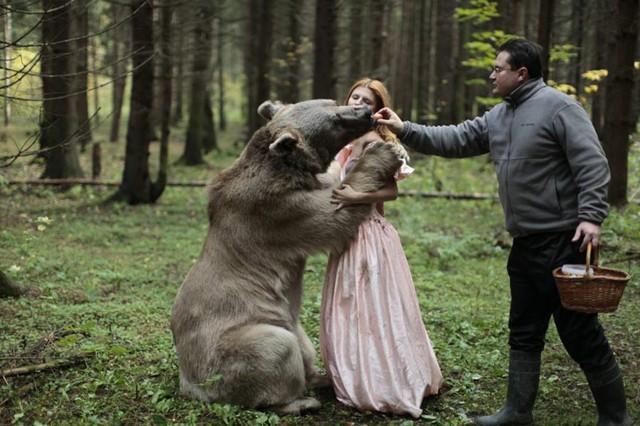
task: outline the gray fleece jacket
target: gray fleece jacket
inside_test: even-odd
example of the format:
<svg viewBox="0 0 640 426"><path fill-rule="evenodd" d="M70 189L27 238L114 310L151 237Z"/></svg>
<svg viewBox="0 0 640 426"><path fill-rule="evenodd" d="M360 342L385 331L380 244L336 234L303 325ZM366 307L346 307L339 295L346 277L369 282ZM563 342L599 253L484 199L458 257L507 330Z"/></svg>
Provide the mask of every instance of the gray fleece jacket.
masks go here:
<svg viewBox="0 0 640 426"><path fill-rule="evenodd" d="M607 160L587 113L577 101L545 84L542 79L534 79L527 82L514 91L499 104L483 115L457 125L439 126L424 126L405 121L403 131L399 136L403 143L418 152L446 157L471 157L489 152L497 174L499 193L505 216L506 228L513 237L543 232L574 230L580 221L587 221L600 225L608 215L607 191L610 174Z"/></svg>

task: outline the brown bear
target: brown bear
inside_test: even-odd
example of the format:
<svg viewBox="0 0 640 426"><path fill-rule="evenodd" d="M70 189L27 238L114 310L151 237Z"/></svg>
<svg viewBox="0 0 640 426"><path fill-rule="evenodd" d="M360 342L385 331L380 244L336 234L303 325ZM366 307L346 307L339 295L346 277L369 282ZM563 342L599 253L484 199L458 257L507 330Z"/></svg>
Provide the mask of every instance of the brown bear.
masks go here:
<svg viewBox="0 0 640 426"><path fill-rule="evenodd" d="M183 394L201 400L271 410L279 414L294 414L321 406L317 399L302 396L306 387L324 381L314 365L315 351L299 321L304 267L307 256L312 253L343 249L351 240L360 221L368 215L371 206L357 205L337 210L330 202L332 188L339 184L337 177L326 172L336 153L350 141L370 130L374 124L369 107L338 106L332 100L311 100L288 105L264 102L257 111L269 121L255 133L237 160L211 182L209 190L209 228L201 253L180 288L173 304L171 328L178 355L180 389ZM372 191L385 185L401 164L402 148L397 144L374 142L344 182L361 191Z"/></svg>

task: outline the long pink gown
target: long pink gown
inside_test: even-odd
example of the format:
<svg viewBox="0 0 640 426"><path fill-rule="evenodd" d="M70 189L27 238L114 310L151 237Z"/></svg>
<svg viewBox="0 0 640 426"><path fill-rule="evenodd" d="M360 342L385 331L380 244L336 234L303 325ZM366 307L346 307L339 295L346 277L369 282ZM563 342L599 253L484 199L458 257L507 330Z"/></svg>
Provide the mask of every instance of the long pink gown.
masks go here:
<svg viewBox="0 0 640 426"><path fill-rule="evenodd" d="M332 382L337 399L344 404L363 411L374 411L410 415L417 418L422 414L421 405L423 397L437 393L443 381L440 368L422 319L416 292L406 258L397 232L381 213L381 204L372 207L370 216L360 226L354 239L347 250L341 254L331 253L328 262L322 298L320 330L320 346L323 363ZM348 157L352 148L349 144L338 154L337 159L343 166L342 179L357 159ZM414 170L405 163L396 175L397 180L404 178Z"/></svg>

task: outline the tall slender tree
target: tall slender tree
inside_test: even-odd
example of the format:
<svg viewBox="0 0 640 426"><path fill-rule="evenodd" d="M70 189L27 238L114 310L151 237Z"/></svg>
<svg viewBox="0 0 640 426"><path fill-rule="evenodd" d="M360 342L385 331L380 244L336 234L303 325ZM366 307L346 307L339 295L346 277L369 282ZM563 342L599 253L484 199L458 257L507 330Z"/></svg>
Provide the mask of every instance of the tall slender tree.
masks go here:
<svg viewBox="0 0 640 426"><path fill-rule="evenodd" d="M553 23L553 17L555 2L555 0L540 0L540 18L538 30L538 43L543 49L541 57L542 61L543 77L544 81L547 81L549 74L549 63L551 43L551 34Z"/></svg>
<svg viewBox="0 0 640 426"><path fill-rule="evenodd" d="M110 11L113 27L113 34L111 46L112 52L112 62L111 67L113 84L112 97L112 107L111 124L109 140L115 143L119 138L120 134L121 116L127 78L127 67L130 43L128 41L131 33L130 28L130 21L125 19L126 11L124 4L117 2L110 3Z"/></svg>
<svg viewBox="0 0 640 426"><path fill-rule="evenodd" d="M454 121L453 112L453 95L454 63L454 54L453 26L453 16L455 3L447 0L437 0L437 26L435 64L436 103L437 124L449 124Z"/></svg>
<svg viewBox="0 0 640 426"><path fill-rule="evenodd" d="M4 97L3 114L5 127L8 126L11 119L11 104L10 100L11 92L11 82L10 71L12 67L11 64L11 49L12 37L11 33L12 23L12 16L11 11L7 6L7 0L0 0L0 7L2 7L3 11L1 18L3 26L3 37L6 44L4 46L2 50L3 73L2 80L3 95Z"/></svg>
<svg viewBox="0 0 640 426"><path fill-rule="evenodd" d="M40 126L40 144L42 149L47 150L44 156L46 164L42 178L70 178L83 176L79 161L77 149L78 129L75 97L73 91L76 86L76 57L73 53L72 41L75 36L76 25L72 20L73 3L63 0L43 0L43 6L45 13L42 24L42 32L43 48L41 66L41 71L43 86L43 108Z"/></svg>
<svg viewBox="0 0 640 426"><path fill-rule="evenodd" d="M88 79L89 71L88 67L89 39L89 8L86 0L78 0L73 3L72 13L73 19L76 25L77 34L72 42L74 46L73 48L76 59L76 73L74 93L76 100L76 105L77 119L79 128L78 133L78 139L81 152L85 152L87 145L92 141L92 132L89 111L89 100Z"/></svg>
<svg viewBox="0 0 640 426"><path fill-rule="evenodd" d="M394 81L394 105L400 115L410 120L412 116L413 86L413 57L415 34L415 17L414 2L410 0L401 0L401 10L402 22L395 52L397 52Z"/></svg>
<svg viewBox="0 0 640 426"><path fill-rule="evenodd" d="M322 98L335 99L336 95L335 90L336 80L334 54L336 43L336 29L338 4L337 0L316 0L316 9L314 39L314 54L313 75L312 98Z"/></svg>
<svg viewBox="0 0 640 426"><path fill-rule="evenodd" d="M132 63L133 67L130 109L126 140L125 161L122 181L118 190L110 199L116 201L124 201L131 205L153 203L159 198L165 187L156 185L151 181L149 169L150 123L149 116L151 112L153 99L153 58L154 54L153 5L147 0L135 0L131 5L132 45Z"/></svg>
<svg viewBox="0 0 640 426"><path fill-rule="evenodd" d="M615 36L611 41L611 54L608 63L607 92L606 98L607 110L605 117L605 135L604 146L611 169L611 181L609 187L609 202L615 206L623 206L627 204L629 138L631 130L636 124L631 122L631 99L633 82L634 62L639 31L638 14L640 0L617 0L618 8L616 16Z"/></svg>

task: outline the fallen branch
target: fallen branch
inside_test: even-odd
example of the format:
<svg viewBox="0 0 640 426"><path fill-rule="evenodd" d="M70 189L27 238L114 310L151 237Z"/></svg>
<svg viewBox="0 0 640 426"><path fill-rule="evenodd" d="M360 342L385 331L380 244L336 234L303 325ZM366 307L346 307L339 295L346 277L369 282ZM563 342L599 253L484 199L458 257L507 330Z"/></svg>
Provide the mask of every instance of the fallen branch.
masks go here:
<svg viewBox="0 0 640 426"><path fill-rule="evenodd" d="M44 363L13 368L8 369L0 371L0 377L9 377L13 376L26 375L41 371L69 367L77 364L86 357L78 357L73 359L67 360L55 360Z"/></svg>
<svg viewBox="0 0 640 426"><path fill-rule="evenodd" d="M411 190L407 191L399 191L398 195L403 196L419 196L425 198L444 198L448 199L469 200L492 200L497 199L497 195L478 193L467 193L469 194L459 193L459 194L447 192L438 192L420 191Z"/></svg>
<svg viewBox="0 0 640 426"><path fill-rule="evenodd" d="M8 185L19 185L23 184L30 185L70 185L103 186L116 187L120 186L120 182L116 181L99 181L88 179L73 178L75 179L45 179L23 180L9 180ZM436 198L459 199L475 200L490 199L497 199L495 195L475 193L467 194L456 194L448 192L409 191L400 191L398 195L405 196L420 196L424 198ZM202 181L169 181L166 186L191 187L202 187L206 186L208 182Z"/></svg>
<svg viewBox="0 0 640 426"><path fill-rule="evenodd" d="M98 181L90 179L85 179L76 178L72 179L44 179L22 180L8 180L7 185L46 185L44 186L71 185L98 186L119 187L122 183L118 181ZM167 186L196 187L202 187L207 185L207 182L201 181L188 181L184 182L180 181L172 181L167 182Z"/></svg>
<svg viewBox="0 0 640 426"><path fill-rule="evenodd" d="M74 185L97 186L119 187L121 183L117 181L98 181L90 179L85 179L76 178L72 179L44 179L22 180L8 180L7 185L49 185L53 186L60 185ZM407 190L408 191L399 191L398 196L417 196L425 198L443 198L453 200L498 200L497 195L480 193L460 193ZM177 187L203 187L209 183L205 181L169 181L165 185ZM632 196L629 200L630 203L640 203L640 200L633 200Z"/></svg>

